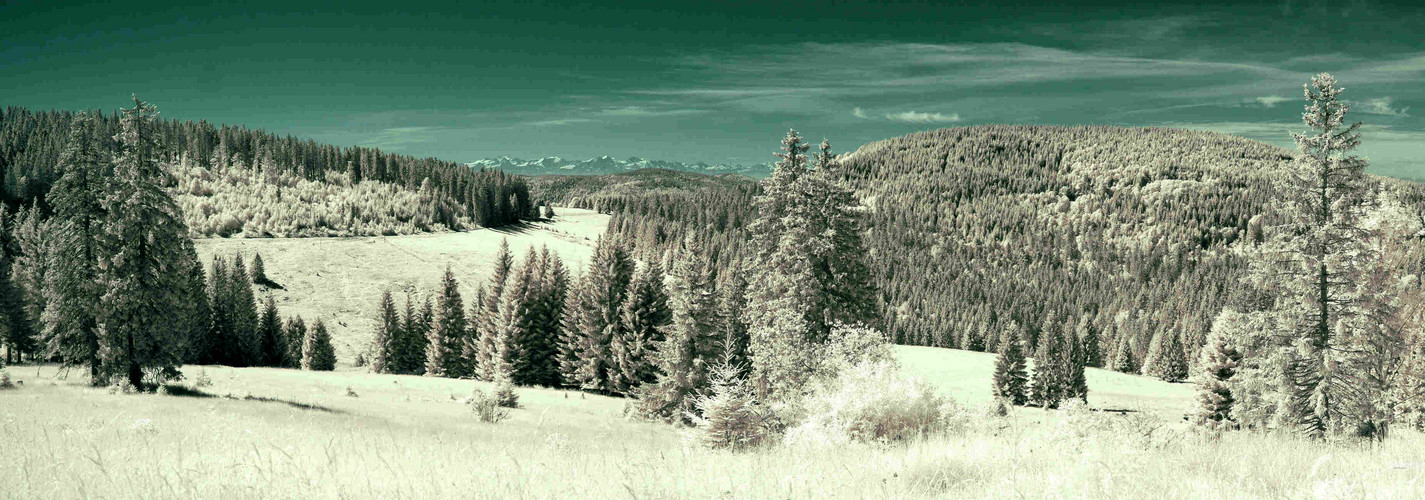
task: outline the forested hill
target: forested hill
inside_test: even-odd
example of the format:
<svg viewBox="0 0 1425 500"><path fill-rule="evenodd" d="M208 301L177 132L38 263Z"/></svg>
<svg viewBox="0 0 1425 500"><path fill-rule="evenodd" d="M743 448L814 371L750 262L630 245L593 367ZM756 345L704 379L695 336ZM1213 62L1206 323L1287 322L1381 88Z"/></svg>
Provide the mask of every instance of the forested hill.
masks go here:
<svg viewBox="0 0 1425 500"><path fill-rule="evenodd" d="M167 187L184 211L193 236L338 236L400 234L509 224L532 214L534 205L523 178L498 171L475 170L454 162L386 153L376 148L340 147L249 128L187 121L157 120L157 135L164 148L162 155L174 178ZM74 113L8 107L0 112L0 196L10 209L37 203L43 212L49 211L45 195L61 174L60 157L68 141ZM94 138L105 150L118 151L112 137L119 127L117 114L97 114L100 133Z"/></svg>
<svg viewBox="0 0 1425 500"><path fill-rule="evenodd" d="M1023 126L980 126L930 131L868 144L839 158L836 166L867 208L866 236L888 330L899 343L975 349L997 346L1001 333L1018 328L1033 345L1044 328L1069 328L1098 337L1103 364L1121 360L1124 369L1140 369L1155 344L1171 344L1175 335L1192 361L1213 319L1232 296L1247 265L1243 244L1260 231L1258 215L1266 212L1278 168L1292 157L1290 150L1216 133L1154 128ZM696 203L671 208L657 199L668 195L617 195L603 205L616 216L611 230L632 239L641 251L657 255L681 240L680 231L693 231L700 240L732 244L722 262L734 262L742 225L711 222L751 220L752 190L726 188L682 196ZM1386 180L1410 204L1419 207L1421 184Z"/></svg>

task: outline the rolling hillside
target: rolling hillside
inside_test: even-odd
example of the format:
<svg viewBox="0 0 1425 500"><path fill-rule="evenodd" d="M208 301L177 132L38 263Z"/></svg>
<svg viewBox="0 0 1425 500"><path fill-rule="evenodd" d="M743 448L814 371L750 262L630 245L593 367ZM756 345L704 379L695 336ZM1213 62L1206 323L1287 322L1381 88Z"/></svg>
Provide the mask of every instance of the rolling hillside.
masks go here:
<svg viewBox="0 0 1425 500"><path fill-rule="evenodd" d="M282 315L299 315L308 321L322 317L331 330L340 364L350 364L371 340L376 305L383 291L389 289L404 306L404 291L416 292L418 301L435 288L447 264L451 266L464 294L472 298L476 288L487 279L501 241L506 238L516 258L521 258L529 246L547 246L561 257L571 270L582 271L592 251L594 242L604 231L610 217L585 210L562 209L554 220L533 222L504 228L383 237L331 238L210 238L194 240L201 259L208 263L214 255L229 256L237 252L249 259L255 254L262 254L268 277L286 289L272 290L256 287L260 301L267 292L274 296Z"/></svg>

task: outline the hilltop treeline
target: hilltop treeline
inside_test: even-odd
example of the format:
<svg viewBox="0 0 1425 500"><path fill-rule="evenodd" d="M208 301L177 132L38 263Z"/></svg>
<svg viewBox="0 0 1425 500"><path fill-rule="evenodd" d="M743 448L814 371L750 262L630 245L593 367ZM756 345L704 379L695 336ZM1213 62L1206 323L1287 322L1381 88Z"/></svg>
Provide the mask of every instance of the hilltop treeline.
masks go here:
<svg viewBox="0 0 1425 500"><path fill-rule="evenodd" d="M1155 373L1156 364L1177 362L1164 346L1182 345L1181 359L1195 361L1216 315L1232 300L1249 263L1242 243L1262 239L1263 217L1274 194L1274 178L1293 157L1290 151L1253 141L1215 133L1153 128L1018 126L978 126L931 131L869 144L837 159L839 180L852 188L866 213L865 236L885 329L897 343L994 351L1008 331L1022 334L1031 353L1045 331L1067 331L1096 338L1098 346L1093 358L1122 371ZM621 188L553 201L615 214L609 230L629 241L643 258L661 258L688 234L716 249L721 265L742 260L745 222L755 219L754 188L730 184L642 194ZM1377 179L1409 206L1420 207L1421 184Z"/></svg>
<svg viewBox="0 0 1425 500"><path fill-rule="evenodd" d="M406 234L425 231L510 224L534 214L529 189L524 179L498 171L477 171L453 162L387 153L375 148L334 146L244 127L216 126L203 121L154 120L159 159L174 178L163 183L184 210L185 220L195 236L225 236L240 233L251 236L304 236ZM12 106L0 112L0 196L10 208L36 203L44 214L51 212L47 194L62 172L58 164L75 113L59 111L33 111ZM112 137L118 131L119 115L95 113L97 147L111 155L119 149Z"/></svg>

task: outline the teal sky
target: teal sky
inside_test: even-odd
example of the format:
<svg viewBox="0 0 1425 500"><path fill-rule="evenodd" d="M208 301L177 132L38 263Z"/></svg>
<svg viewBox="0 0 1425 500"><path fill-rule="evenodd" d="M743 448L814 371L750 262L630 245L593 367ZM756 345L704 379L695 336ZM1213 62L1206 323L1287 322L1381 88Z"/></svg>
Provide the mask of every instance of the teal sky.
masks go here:
<svg viewBox="0 0 1425 500"><path fill-rule="evenodd" d="M368 145L409 154L466 162L489 156L640 157L671 160L750 163L769 161L787 127L814 139L829 138L838 151L917 130L988 123L1160 125L1224 131L1283 145L1300 125L1301 86L1314 72L1332 71L1347 89L1354 119L1367 123L1364 153L1377 173L1425 180L1425 9L1370 2L1277 2L1244 7L1200 2L1046 5L1032 3L878 2L733 3L723 2L378 2L244 2L223 6L167 6L154 2L83 2L8 0L0 10L0 104L43 109L115 109L132 93L155 103L166 117L245 125L343 145Z"/></svg>

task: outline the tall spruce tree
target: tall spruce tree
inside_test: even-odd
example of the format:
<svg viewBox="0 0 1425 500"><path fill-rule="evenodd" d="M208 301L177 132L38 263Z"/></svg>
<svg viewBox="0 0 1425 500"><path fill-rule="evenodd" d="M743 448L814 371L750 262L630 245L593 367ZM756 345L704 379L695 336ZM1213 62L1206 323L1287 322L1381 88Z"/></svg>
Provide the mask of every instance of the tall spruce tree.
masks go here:
<svg viewBox="0 0 1425 500"><path fill-rule="evenodd" d="M1012 405L1024 405L1027 401L1028 396L1026 389L1028 383L1027 364L1022 342L1016 328L1012 326L1006 329L1006 334L1002 335L994 372L992 389L993 395Z"/></svg>
<svg viewBox="0 0 1425 500"><path fill-rule="evenodd" d="M499 288L502 292L493 317L489 323L489 328L481 333L479 360L485 365L478 371L478 378L492 382L502 373L508 374L512 382L521 376L517 371L517 363L524 357L521 341L527 338L531 326L530 299L534 275L533 253L531 248L530 257L517 269L512 269L509 281Z"/></svg>
<svg viewBox="0 0 1425 500"><path fill-rule="evenodd" d="M323 321L318 318L307 333L303 343L302 368L306 370L321 371L331 371L335 369L336 357L329 333Z"/></svg>
<svg viewBox="0 0 1425 500"><path fill-rule="evenodd" d="M58 358L65 365L87 366L92 383L102 383L99 360L98 304L103 292L95 278L100 254L100 236L106 215L101 204L110 167L110 157L101 147L100 131L91 113L78 113L71 124L68 141L60 160L60 170L64 173L51 189L49 199L53 207L55 224L53 255L54 272L46 276L44 294L47 300L41 319L47 355ZM0 295L5 293L0 283Z"/></svg>
<svg viewBox="0 0 1425 500"><path fill-rule="evenodd" d="M494 335L488 332L494 329L494 324L499 313L499 308L505 286L511 279L514 262L507 239L502 239L495 261L495 266L489 284L477 289L476 300L472 302L469 320L472 326L470 335L462 346L464 358L472 360L472 376L487 372L479 366L488 365L490 361L487 356L495 350L495 346L487 342L494 339Z"/></svg>
<svg viewBox="0 0 1425 500"><path fill-rule="evenodd" d="M1069 371L1068 366L1069 348L1066 342L1066 337L1061 328L1052 325L1049 329L1040 331L1039 344L1034 353L1034 361L1029 398L1032 403L1045 408L1056 408L1066 395L1065 379Z"/></svg>
<svg viewBox="0 0 1425 500"><path fill-rule="evenodd" d="M210 266L208 288L209 301L211 308L211 319L208 324L209 332L202 347L207 353L201 362L241 367L243 358L241 343L234 326L234 301L231 284L233 275L228 271L226 258L219 255L215 256Z"/></svg>
<svg viewBox="0 0 1425 500"><path fill-rule="evenodd" d="M515 369L520 376L515 382L524 385L540 385L552 387L560 385L561 381L559 360L560 356L561 333L564 327L563 317L569 285L568 273L559 257L544 247L541 251L536 275L537 291L531 298L532 303L530 307L531 325L527 330L527 337L521 341L521 358Z"/></svg>
<svg viewBox="0 0 1425 500"><path fill-rule="evenodd" d="M1089 316L1083 316L1078 324L1078 331L1077 335L1081 342L1084 350L1084 365L1088 367L1103 368L1104 364L1101 342L1098 328L1094 326Z"/></svg>
<svg viewBox="0 0 1425 500"><path fill-rule="evenodd" d="M758 215L749 227L752 250L750 293L744 319L749 327L751 360L760 384L775 398L781 393L793 397L818 364L815 346L826 341L834 324L876 324L874 294L863 259L865 251L861 241L860 215L850 191L836 184L836 165L825 143L815 172L809 171L805 154L809 147L793 129L785 138L773 176L762 182L763 194L755 199Z"/></svg>
<svg viewBox="0 0 1425 500"><path fill-rule="evenodd" d="M25 324L23 337L19 338L16 344L20 352L36 352L38 345L36 334L39 330L39 321L48 301L43 293L44 283L51 268L51 258L53 254L52 223L43 219L37 205L20 208L13 225L12 238L15 244L16 253L11 263L12 281L19 290L22 298Z"/></svg>
<svg viewBox="0 0 1425 500"><path fill-rule="evenodd" d="M748 328L743 318L747 302L747 283L738 263L730 266L730 272L725 273L724 280L718 291L719 350L723 352L728 366L740 371L739 376L746 377L750 371L749 342Z"/></svg>
<svg viewBox="0 0 1425 500"><path fill-rule="evenodd" d="M400 348L405 335L402 326L400 317L389 290L385 290L377 307L377 317L375 331L373 335L371 367L375 373L400 373L399 367L401 355Z"/></svg>
<svg viewBox="0 0 1425 500"><path fill-rule="evenodd" d="M1235 425L1232 409L1235 399L1232 391L1231 382L1242 360L1242 353L1237 349L1235 338L1240 334L1242 326L1241 314L1229 309L1219 314L1209 332L1207 344L1200 354L1201 377L1198 381L1198 392L1194 414L1196 423L1213 428L1230 428Z"/></svg>
<svg viewBox="0 0 1425 500"><path fill-rule="evenodd" d="M100 301L100 357L106 374L126 376L130 384L141 385L145 369L155 369L173 375L182 361L182 353L178 350L183 343L181 325L171 320L172 312L183 308L181 291L188 267L185 261L193 255L192 244L179 207L162 187L166 176L158 161L161 146L157 139L154 107L134 97L134 108L124 110L118 139L124 147L116 162L115 174L108 184L102 206L106 214L98 276L105 292Z"/></svg>
<svg viewBox="0 0 1425 500"><path fill-rule="evenodd" d="M650 360L656 369L656 381L638 390L640 412L646 416L672 421L688 421L690 411L695 410L693 397L709 388L709 368L720 359L729 360L731 351L723 343L724 337L718 329L721 325L714 271L703 249L688 238L673 268L671 292L667 300L671 308L671 322L664 327L664 338L656 343ZM637 295L631 292L630 300Z"/></svg>
<svg viewBox="0 0 1425 500"><path fill-rule="evenodd" d="M24 308L24 300L21 288L14 283L9 272L12 256L7 243L11 240L9 219L4 213L4 205L0 203L0 341L6 348L6 361L13 363L18 355L30 347L29 343L33 336Z"/></svg>
<svg viewBox="0 0 1425 500"><path fill-rule="evenodd" d="M1069 330L1064 330L1068 352L1064 361L1062 385L1065 399L1072 399L1076 398L1087 404L1088 389L1085 374L1085 367L1087 359L1087 353L1082 341L1076 334Z"/></svg>
<svg viewBox="0 0 1425 500"><path fill-rule="evenodd" d="M288 320L284 329L284 334L287 346L285 358L287 368L302 368L302 363L304 355L304 346L307 333L307 328L305 322L299 315Z"/></svg>
<svg viewBox="0 0 1425 500"><path fill-rule="evenodd" d="M283 335L281 318L274 299L269 293L266 297L259 322L259 335L261 347L261 357L260 366L278 367L283 365L286 352L286 346Z"/></svg>
<svg viewBox="0 0 1425 500"><path fill-rule="evenodd" d="M610 350L612 341L620 326L620 308L626 296L632 278L633 263L622 244L608 237L601 237L598 241L586 275L581 280L570 306L570 317L564 341L569 344L561 361L561 370L568 378L565 382L585 389L603 391L611 389L609 383L614 365Z"/></svg>
<svg viewBox="0 0 1425 500"><path fill-rule="evenodd" d="M663 272L658 262L651 262L636 272L620 313L620 327L611 344L610 350L614 363L614 373L611 379L611 391L623 394L631 394L633 389L653 381L656 374L653 358L654 347L665 338L663 331L671 319ZM709 289L709 301L714 298ZM710 308L709 313L716 311Z"/></svg>
<svg viewBox="0 0 1425 500"><path fill-rule="evenodd" d="M471 364L460 356L468 335L468 327L458 283L451 269L447 266L435 301L434 312L434 322L429 331L426 355L425 374L430 376L459 378L472 375Z"/></svg>
<svg viewBox="0 0 1425 500"><path fill-rule="evenodd" d="M258 326L259 317L256 297L252 287L252 283L241 253L233 256L230 269L231 277L228 283L231 295L231 315L234 335L238 342L242 357L239 366L256 366L261 364L261 345Z"/></svg>

